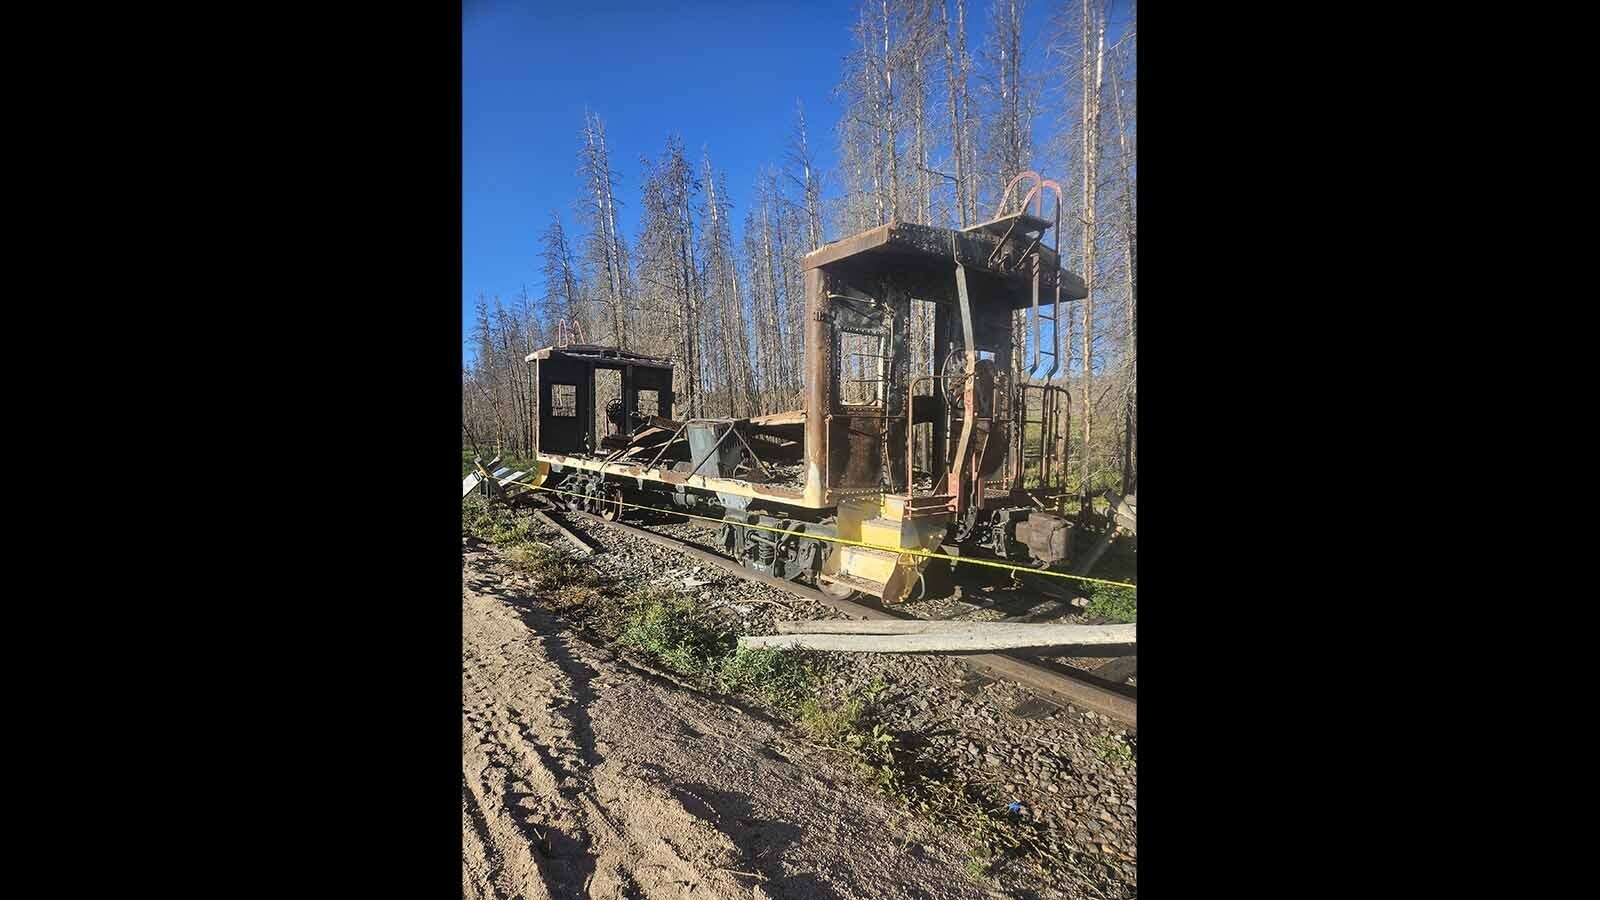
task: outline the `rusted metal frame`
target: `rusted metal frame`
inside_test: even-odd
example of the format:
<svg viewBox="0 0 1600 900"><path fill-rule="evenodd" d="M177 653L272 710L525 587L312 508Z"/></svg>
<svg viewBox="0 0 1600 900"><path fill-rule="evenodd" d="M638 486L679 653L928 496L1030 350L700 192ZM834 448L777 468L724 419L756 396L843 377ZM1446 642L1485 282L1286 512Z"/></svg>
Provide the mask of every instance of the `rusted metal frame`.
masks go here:
<svg viewBox="0 0 1600 900"><path fill-rule="evenodd" d="M805 357L806 367L806 418L804 434L803 458L807 467L806 480L809 490L814 473L822 495L811 497L816 502L823 502L829 487L827 469L828 450L827 443L828 418L831 411L827 373L831 372L830 350L827 346L829 327L824 308L827 293L826 286L833 276L822 268L806 268L804 274L806 325Z"/></svg>
<svg viewBox="0 0 1600 900"><path fill-rule="evenodd" d="M771 474L763 462L750 444L738 430L737 426L730 425L729 430L735 433L746 450L755 461L759 469L763 476L770 478Z"/></svg>
<svg viewBox="0 0 1600 900"><path fill-rule="evenodd" d="M1029 421L1024 424L1037 424L1041 427L1039 455L1040 469L1040 488L1048 488L1053 485L1052 476L1060 462L1054 450L1059 434L1061 401L1066 395L1064 389L1057 385L1028 385L1026 389L1039 391L1041 417L1036 421Z"/></svg>
<svg viewBox="0 0 1600 900"><path fill-rule="evenodd" d="M1038 172L1032 170L1028 170L1015 175L1003 191L997 209L997 217L1004 214L1005 204L1009 199L1014 188L1025 178L1031 177L1036 186L1025 197L1018 211L1025 213L1027 200L1032 198L1033 194L1039 190L1042 180Z"/></svg>
<svg viewBox="0 0 1600 900"><path fill-rule="evenodd" d="M931 376L914 376L908 380L906 411L906 486L905 491L908 498L913 497L915 484L914 469L914 447L915 433L914 410L915 387L919 378Z"/></svg>
<svg viewBox="0 0 1600 900"><path fill-rule="evenodd" d="M1029 366L1029 381L1033 379L1037 373L1040 362L1039 338L1041 315L1039 309L1039 300L1041 275L1039 263L1036 258L1031 283L1031 318L1025 318L1025 323L1031 325L1030 334L1032 349L1032 359Z"/></svg>
<svg viewBox="0 0 1600 900"><path fill-rule="evenodd" d="M620 448L603 460L603 463L608 464L619 461L623 455L635 448L631 441L638 436L639 432L652 426L647 423L629 435L630 443ZM672 441L669 439L663 446L663 454L666 447L670 445Z"/></svg>
<svg viewBox="0 0 1600 900"><path fill-rule="evenodd" d="M916 386L923 382L945 381L955 376L951 376L928 374L930 375L915 376L909 379L908 387L906 452L907 468L907 497L913 495L914 481L914 434L913 409Z"/></svg>
<svg viewBox="0 0 1600 900"><path fill-rule="evenodd" d="M1042 182L1040 184L1036 184L1023 199L1021 207L1022 212L1025 214L1028 203L1037 197L1036 210L1036 217L1042 218L1042 207L1043 195L1041 190Z"/></svg>
<svg viewBox="0 0 1600 900"><path fill-rule="evenodd" d="M1039 455L1040 488L1048 488L1051 484L1050 477L1052 469L1053 448L1056 438L1058 403L1058 396L1063 389L1050 385L1029 384L1024 386L1022 394L1024 406L1022 423L1024 430L1027 424L1037 424L1041 427ZM1030 390L1039 392L1041 417L1037 420L1029 420L1026 416L1027 395Z"/></svg>
<svg viewBox="0 0 1600 900"><path fill-rule="evenodd" d="M955 264L959 308L961 316L968 382L965 388L963 421L954 461L948 479L947 491L957 496L957 515L965 514L970 501L961 487L962 477L969 465L977 417L976 396L977 354L965 270L957 255L955 240L952 233L952 258ZM981 493L981 483L976 489Z"/></svg>
<svg viewBox="0 0 1600 900"><path fill-rule="evenodd" d="M1027 259L1039 245L1042 240L1042 234L1033 239L1029 245L1022 252L1019 257L1021 259Z"/></svg>
<svg viewBox="0 0 1600 900"><path fill-rule="evenodd" d="M1040 311L1040 292L1043 264L1041 256L1034 254L1030 313L1028 319L1032 352L1028 377L1030 382L1036 378L1043 354L1039 347L1042 322L1049 321L1052 326L1051 368L1046 374L1044 388L1055 388L1052 382L1061 364L1061 281L1059 274L1054 280L1054 302L1051 316L1044 316ZM1025 432L1026 424L1039 424L1041 428L1039 455L1040 486L1048 486L1052 460L1055 455L1055 427L1057 416L1055 397L1047 390L1040 392L1041 414L1039 422L1029 422L1027 415L1027 388L1032 385L1025 385L1020 393L1023 409L1020 421L1022 425L1018 438L1018 452L1024 474L1026 465ZM1060 186L1055 181L1041 180L1024 199L1022 209L1026 209L1027 202L1038 196L1036 213L1042 213L1043 189L1050 188L1056 191L1054 253L1059 265L1060 224L1062 197ZM1031 255L1042 239L1042 235L1033 241L1023 256Z"/></svg>
<svg viewBox="0 0 1600 900"><path fill-rule="evenodd" d="M1018 396L1021 407L1021 411L1018 424L1016 444L1018 453L1020 472L1025 480L1026 466L1029 459L1026 449L1026 427L1031 424L1038 424L1042 426L1044 412L1041 405L1041 417L1039 421L1030 420L1027 415L1029 407L1028 400L1029 390L1037 386L1026 383L1019 386Z"/></svg>
<svg viewBox="0 0 1600 900"><path fill-rule="evenodd" d="M838 379L840 383L876 384L884 386L874 393L879 395L877 405L887 404L887 384L893 379L883 371L892 368L893 356L880 353L868 353L861 350L841 353L841 364L844 360L861 358L879 360L879 377L874 379ZM832 291L828 291L825 296L828 301L839 299L857 302L865 301L873 306L888 309L889 302L862 292L863 296L856 296ZM891 320L886 334L843 331L847 334L875 338L882 342L886 340L892 345L893 318L891 309Z"/></svg>
<svg viewBox="0 0 1600 900"><path fill-rule="evenodd" d="M1041 394L1042 417L1049 420L1048 425L1042 427L1040 451L1041 455L1041 468L1040 487L1046 490L1054 486L1050 478L1056 439L1057 417L1059 402L1052 390L1052 386L1047 384Z"/></svg>
<svg viewBox="0 0 1600 900"><path fill-rule="evenodd" d="M654 468L670 447L682 434L690 422L686 421L679 425L673 436L663 444L661 449L653 459L646 465L646 469Z"/></svg>
<svg viewBox="0 0 1600 900"><path fill-rule="evenodd" d="M985 481L982 476L982 463L987 451L988 441L992 434L992 419L980 417L975 414L978 407L978 378L972 377L966 384L964 400L974 427L972 445L969 451L972 487L971 505L980 510L985 506L986 487L991 483ZM996 483L1004 485L1006 480L1003 478Z"/></svg>
<svg viewBox="0 0 1600 900"><path fill-rule="evenodd" d="M1004 234L991 252L986 263L986 268L994 269L997 258L1005 246L1020 219L1013 219L1011 223Z"/></svg>
<svg viewBox="0 0 1600 900"><path fill-rule="evenodd" d="M684 477L692 477L710 456L714 455L729 433L735 433L741 443L756 462L763 474L770 477L770 472L742 434L738 434L738 427L730 422L728 427L707 452ZM680 428L680 432L690 424L701 423L717 424L725 420L709 419L692 419L686 421ZM666 447L657 456L663 455Z"/></svg>

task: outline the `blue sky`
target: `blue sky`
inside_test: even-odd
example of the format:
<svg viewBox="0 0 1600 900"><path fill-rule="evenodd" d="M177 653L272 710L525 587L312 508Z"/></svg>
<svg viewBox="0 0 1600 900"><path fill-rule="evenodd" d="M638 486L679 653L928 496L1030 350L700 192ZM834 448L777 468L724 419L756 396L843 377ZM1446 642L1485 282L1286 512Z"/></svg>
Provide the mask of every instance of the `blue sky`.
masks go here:
<svg viewBox="0 0 1600 900"><path fill-rule="evenodd" d="M782 163L798 99L804 103L813 150L821 170L829 170L836 159L833 129L840 107L831 95L850 49L855 0L801 2L684 0L674 3L601 2L560 4L527 0L466 0L463 11L462 210L462 302L464 335L479 293L510 301L524 285L535 298L542 293L538 238L555 210L576 239L574 205L582 185L576 173L584 108L597 112L605 122L613 166L618 170L619 228L631 243L639 222L640 155L656 158L670 133L679 133L698 168L702 146L708 149L716 169L727 174L737 238L759 168ZM1025 19L1030 29L1025 65L1035 72L1041 64L1048 17L1058 4L1031 0ZM987 16L985 0L968 0L968 48L976 56ZM1112 16L1117 31L1123 13Z"/></svg>

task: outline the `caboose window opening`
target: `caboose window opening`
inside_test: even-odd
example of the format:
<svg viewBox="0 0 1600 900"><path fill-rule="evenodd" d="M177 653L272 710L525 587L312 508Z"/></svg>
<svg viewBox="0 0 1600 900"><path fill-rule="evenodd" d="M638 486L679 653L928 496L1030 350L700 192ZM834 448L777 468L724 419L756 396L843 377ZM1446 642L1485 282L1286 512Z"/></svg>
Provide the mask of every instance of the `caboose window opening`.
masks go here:
<svg viewBox="0 0 1600 900"><path fill-rule="evenodd" d="M848 406L884 406L889 360L887 335L874 332L860 332L841 329L839 335L840 380L842 402Z"/></svg>
<svg viewBox="0 0 1600 900"><path fill-rule="evenodd" d="M577 418L577 385L570 384L552 383L551 388L551 416Z"/></svg>

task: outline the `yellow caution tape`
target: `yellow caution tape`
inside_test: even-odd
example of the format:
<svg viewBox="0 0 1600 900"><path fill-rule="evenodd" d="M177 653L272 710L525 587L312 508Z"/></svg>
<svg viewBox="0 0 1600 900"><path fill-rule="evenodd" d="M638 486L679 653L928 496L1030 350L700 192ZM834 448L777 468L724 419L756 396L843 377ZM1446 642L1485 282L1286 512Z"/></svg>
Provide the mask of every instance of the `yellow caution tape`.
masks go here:
<svg viewBox="0 0 1600 900"><path fill-rule="evenodd" d="M677 510L667 510L619 500L603 500L604 505L614 505L738 527L758 529L779 534L867 548L899 554L949 560L957 564L971 564L1044 576L1136 589L1134 584L1027 567L968 557L961 557L913 548L892 547L832 536L787 530L755 523L736 522L725 519L702 516ZM515 484L536 490L594 500L590 495L514 481L508 484Z"/></svg>

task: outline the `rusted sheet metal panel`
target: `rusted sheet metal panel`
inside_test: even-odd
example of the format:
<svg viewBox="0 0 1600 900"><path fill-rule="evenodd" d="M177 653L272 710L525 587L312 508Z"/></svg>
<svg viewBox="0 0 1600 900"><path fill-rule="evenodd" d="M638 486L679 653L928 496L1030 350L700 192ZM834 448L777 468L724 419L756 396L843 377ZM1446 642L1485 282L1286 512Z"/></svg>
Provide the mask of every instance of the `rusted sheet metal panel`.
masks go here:
<svg viewBox="0 0 1600 900"><path fill-rule="evenodd" d="M875 412L870 415L856 416L837 414L831 417L828 430L829 444L828 469L831 489L876 489L880 486L883 432L883 419Z"/></svg>

